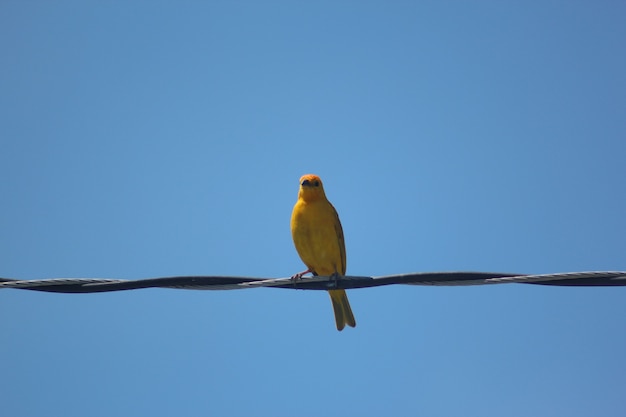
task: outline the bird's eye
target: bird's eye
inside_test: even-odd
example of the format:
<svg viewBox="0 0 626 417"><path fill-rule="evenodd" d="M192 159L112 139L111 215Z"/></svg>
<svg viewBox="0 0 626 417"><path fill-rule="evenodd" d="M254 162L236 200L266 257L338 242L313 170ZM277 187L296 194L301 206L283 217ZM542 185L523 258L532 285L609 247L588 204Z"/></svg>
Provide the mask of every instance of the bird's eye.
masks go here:
<svg viewBox="0 0 626 417"><path fill-rule="evenodd" d="M300 184L303 186L308 186L310 185L310 181L309 180L305 180Z"/></svg>
<svg viewBox="0 0 626 417"><path fill-rule="evenodd" d="M320 183L317 179L314 183L314 186L317 187L321 184Z"/></svg>

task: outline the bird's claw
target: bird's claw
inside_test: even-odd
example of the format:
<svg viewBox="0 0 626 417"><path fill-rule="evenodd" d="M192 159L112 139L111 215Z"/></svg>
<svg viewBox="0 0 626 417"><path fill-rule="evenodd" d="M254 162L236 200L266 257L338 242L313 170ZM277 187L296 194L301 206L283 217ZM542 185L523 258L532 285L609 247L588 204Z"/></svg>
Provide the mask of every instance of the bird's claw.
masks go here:
<svg viewBox="0 0 626 417"><path fill-rule="evenodd" d="M302 279L303 276L308 273L312 271L309 270L308 270L292 275L291 278L290 278L294 285L295 288L295 286L297 281Z"/></svg>
<svg viewBox="0 0 626 417"><path fill-rule="evenodd" d="M292 275L290 279L294 282L298 281L298 280L302 279L303 273L299 273Z"/></svg>

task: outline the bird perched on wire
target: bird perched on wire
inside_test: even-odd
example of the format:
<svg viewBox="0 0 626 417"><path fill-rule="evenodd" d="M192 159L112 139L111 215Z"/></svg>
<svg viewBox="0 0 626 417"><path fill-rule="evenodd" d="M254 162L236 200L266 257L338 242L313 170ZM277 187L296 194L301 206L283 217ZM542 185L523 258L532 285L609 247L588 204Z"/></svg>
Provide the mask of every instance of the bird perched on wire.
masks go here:
<svg viewBox="0 0 626 417"><path fill-rule="evenodd" d="M291 231L296 250L308 269L292 276L292 280L298 280L305 274L310 272L314 275L341 277L346 274L346 256L345 245L342 227L336 210L326 197L321 179L317 175L308 174L301 177L298 198L293 210L291 220ZM330 289L329 292L335 316L336 326L339 331L343 330L346 324L352 327L357 325L344 289Z"/></svg>

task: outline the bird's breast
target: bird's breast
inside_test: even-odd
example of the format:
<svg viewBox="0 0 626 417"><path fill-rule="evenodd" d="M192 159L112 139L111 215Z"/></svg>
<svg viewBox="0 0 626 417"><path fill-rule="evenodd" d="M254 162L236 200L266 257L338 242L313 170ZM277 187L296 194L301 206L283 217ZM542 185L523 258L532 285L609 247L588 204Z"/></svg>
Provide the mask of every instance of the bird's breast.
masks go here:
<svg viewBox="0 0 626 417"><path fill-rule="evenodd" d="M322 204L298 201L294 208L291 224L292 234L296 250L305 264L319 275L331 275L336 272L341 272L342 264L340 242L335 223L338 221L335 213L330 203Z"/></svg>

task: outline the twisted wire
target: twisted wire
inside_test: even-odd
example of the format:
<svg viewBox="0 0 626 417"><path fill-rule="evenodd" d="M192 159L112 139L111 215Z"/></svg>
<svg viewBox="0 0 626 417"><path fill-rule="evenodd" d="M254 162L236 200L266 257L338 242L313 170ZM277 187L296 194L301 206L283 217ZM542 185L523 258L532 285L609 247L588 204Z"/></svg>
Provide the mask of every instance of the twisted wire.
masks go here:
<svg viewBox="0 0 626 417"><path fill-rule="evenodd" d="M626 286L626 271L588 271L537 275L483 272L431 272L400 274L374 277L364 276L327 277L321 276L306 278L295 281L289 278L238 277L234 276L187 276L152 278L135 280L86 278L66 278L23 280L8 278L0 278L0 289L15 289L61 293L90 293L155 288L198 290L223 290L261 288L275 288L309 290L326 290L336 288L351 289L376 287L380 286L402 284L432 286L460 286L514 283L561 286Z"/></svg>

